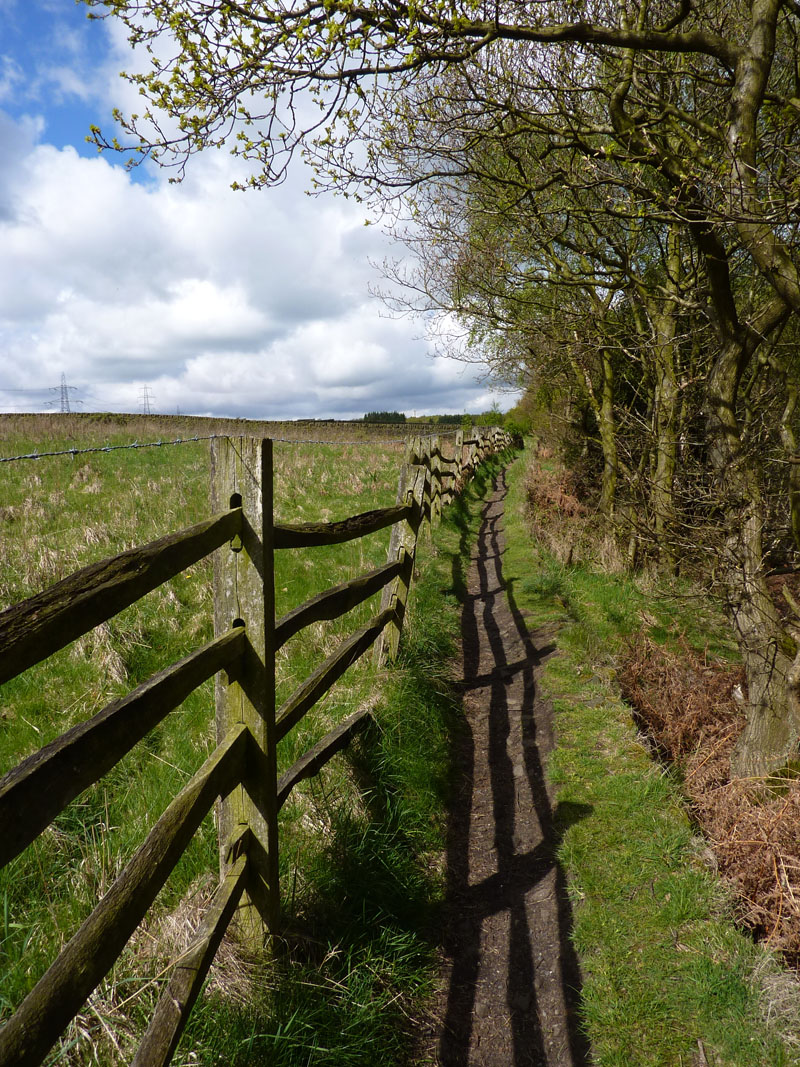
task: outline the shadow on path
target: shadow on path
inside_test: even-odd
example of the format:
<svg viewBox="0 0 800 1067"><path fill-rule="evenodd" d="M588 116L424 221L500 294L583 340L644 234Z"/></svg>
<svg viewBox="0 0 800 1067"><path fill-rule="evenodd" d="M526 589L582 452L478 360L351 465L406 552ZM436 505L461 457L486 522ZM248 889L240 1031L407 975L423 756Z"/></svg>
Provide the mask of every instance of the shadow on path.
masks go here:
<svg viewBox="0 0 800 1067"><path fill-rule="evenodd" d="M589 1063L589 1048L577 1022L580 974L570 940L571 914L564 877L555 855L566 828L591 810L565 801L554 806L543 775L543 760L553 744L549 708L536 697L534 670L555 647L545 635L529 634L520 614L507 597L502 574L504 477L501 473L483 513L477 549L471 561L462 615L464 703L468 729L454 743L459 779L448 834L448 877L446 950L450 965L446 1012L438 1053L439 1063L448 1067L474 1065L513 1067L583 1067Z"/></svg>

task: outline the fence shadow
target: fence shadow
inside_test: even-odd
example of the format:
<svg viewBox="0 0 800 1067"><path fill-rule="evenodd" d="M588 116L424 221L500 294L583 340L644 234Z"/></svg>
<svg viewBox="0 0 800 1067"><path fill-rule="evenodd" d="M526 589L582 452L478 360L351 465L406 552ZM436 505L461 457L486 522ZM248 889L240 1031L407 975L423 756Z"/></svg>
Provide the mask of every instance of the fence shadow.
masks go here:
<svg viewBox="0 0 800 1067"><path fill-rule="evenodd" d="M589 1063L589 1047L578 1021L580 970L570 938L572 920L564 873L556 855L566 830L589 813L590 807L565 801L553 804L543 776L543 758L553 743L546 715L537 703L534 670L556 647L545 638L534 641L505 585L502 572L502 504L492 499L484 508L476 559L478 586L465 596L462 614L465 704L471 705L469 728L453 738L453 761L461 768L461 783L453 805L448 835L447 952L452 962L443 1031L439 1047L439 1062L447 1067L475 1064L544 1065L551 1067L583 1067ZM505 487L502 473L494 484L499 491Z"/></svg>

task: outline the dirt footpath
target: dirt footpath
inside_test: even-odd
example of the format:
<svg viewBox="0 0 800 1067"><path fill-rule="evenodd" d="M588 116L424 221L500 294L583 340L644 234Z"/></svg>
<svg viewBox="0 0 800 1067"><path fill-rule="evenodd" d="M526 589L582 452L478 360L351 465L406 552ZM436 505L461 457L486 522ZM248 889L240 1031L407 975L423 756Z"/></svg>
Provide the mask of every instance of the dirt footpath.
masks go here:
<svg viewBox="0 0 800 1067"><path fill-rule="evenodd" d="M522 618L513 611L505 594L502 571L505 480L501 474L484 509L478 543L471 559L462 622L464 659L463 686L467 730L455 743L454 757L462 779L451 814L448 845L448 888L444 967L434 1061L446 1067L577 1067L588 1064L588 1047L578 1027L576 1010L581 977L569 940L571 918L563 874L555 858L559 832L582 814L574 804L555 805L543 775L543 765L553 742L549 707L536 697L536 668L555 647L546 634L528 634Z"/></svg>

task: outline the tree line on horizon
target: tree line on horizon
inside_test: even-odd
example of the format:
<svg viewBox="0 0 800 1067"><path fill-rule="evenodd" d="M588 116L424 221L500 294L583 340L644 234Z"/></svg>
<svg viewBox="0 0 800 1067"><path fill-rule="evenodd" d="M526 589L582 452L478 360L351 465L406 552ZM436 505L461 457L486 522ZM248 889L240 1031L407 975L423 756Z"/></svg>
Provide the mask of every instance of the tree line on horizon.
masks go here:
<svg viewBox="0 0 800 1067"><path fill-rule="evenodd" d="M418 416L406 416L403 412L393 411L376 411L366 413L363 417L364 423L381 424L412 424L416 423L438 425L456 426L487 425L504 425L507 417L496 407L484 412L473 414L434 414Z"/></svg>

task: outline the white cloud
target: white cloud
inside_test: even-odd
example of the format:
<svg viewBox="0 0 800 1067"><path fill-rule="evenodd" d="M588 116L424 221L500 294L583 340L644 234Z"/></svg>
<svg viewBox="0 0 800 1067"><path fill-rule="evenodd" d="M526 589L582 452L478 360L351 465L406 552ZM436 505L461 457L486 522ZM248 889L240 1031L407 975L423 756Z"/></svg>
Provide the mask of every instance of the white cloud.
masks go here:
<svg viewBox="0 0 800 1067"><path fill-rule="evenodd" d="M169 184L167 173L149 169L136 180L110 156L89 158L39 141L48 113L14 120L0 112L0 148L5 153L0 187L0 410L36 406L36 390L57 386L62 372L86 399L86 409L138 410L144 384L151 390L153 411L272 417L352 417L367 410L444 411L479 410L489 406L493 395L459 364L432 359L418 323L384 318L381 304L367 295L375 273L369 262L383 260L388 246L377 227L365 227L362 208L331 197L309 198L302 190L308 176L297 166L285 186L267 192L233 193L230 182L242 176L241 163L220 151L193 158L182 185ZM110 74L125 63L119 26L110 19L105 32L112 45L107 65L81 84L81 41L72 39L62 67L50 67L49 76L67 96L108 95ZM115 102L126 103L114 76Z"/></svg>
<svg viewBox="0 0 800 1067"><path fill-rule="evenodd" d="M10 99L18 90L24 79L24 73L12 56L0 55L0 103Z"/></svg>

